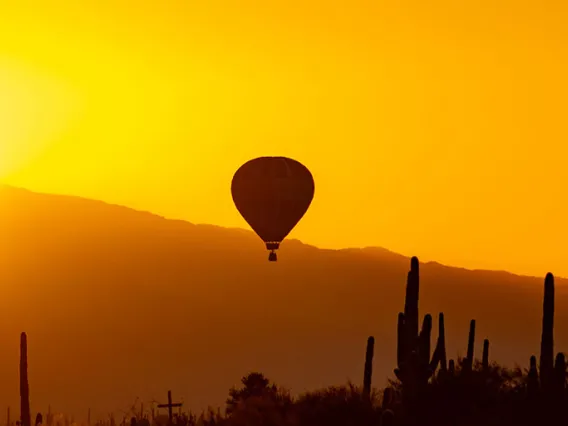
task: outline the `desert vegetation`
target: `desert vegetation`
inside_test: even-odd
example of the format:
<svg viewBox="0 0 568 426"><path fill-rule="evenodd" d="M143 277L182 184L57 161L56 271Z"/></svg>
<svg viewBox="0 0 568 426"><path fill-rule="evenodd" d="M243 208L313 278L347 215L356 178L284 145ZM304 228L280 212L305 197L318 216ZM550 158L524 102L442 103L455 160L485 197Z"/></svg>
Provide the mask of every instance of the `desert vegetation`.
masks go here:
<svg viewBox="0 0 568 426"><path fill-rule="evenodd" d="M97 426L129 425L134 426L215 426L336 426L396 425L415 426L438 425L458 426L475 425L547 425L567 423L568 419L565 354L554 352L554 278L551 273L546 276L544 283L541 344L539 357L528 354L529 369L507 368L490 359L490 341L485 338L480 357L476 356L475 340L476 320L471 319L468 335L467 356L449 360L446 353L445 320L443 312L437 314L437 341L432 345L433 316L429 313L420 318L419 311L420 278L418 258L412 258L407 280L404 306L398 317L397 366L393 369L394 376L383 389L373 386L373 359L376 350L374 336L368 337L361 384L350 383L312 391L293 397L290 392L274 383L259 372L251 372L242 378L241 386L231 389L224 408L210 409L200 414L184 412L180 404L172 403L170 394L168 403L160 406L167 409L168 414L158 413L156 406L146 407L142 403L133 405L132 409L121 418L110 417L91 422ZM20 417L16 424L20 426L31 426L31 420L27 366L27 336L22 332L20 346ZM66 426L76 424L72 418L52 413L50 407L44 417L40 412L35 416L35 425ZM6 423L11 426L10 413L8 408ZM86 426L91 426L90 414Z"/></svg>

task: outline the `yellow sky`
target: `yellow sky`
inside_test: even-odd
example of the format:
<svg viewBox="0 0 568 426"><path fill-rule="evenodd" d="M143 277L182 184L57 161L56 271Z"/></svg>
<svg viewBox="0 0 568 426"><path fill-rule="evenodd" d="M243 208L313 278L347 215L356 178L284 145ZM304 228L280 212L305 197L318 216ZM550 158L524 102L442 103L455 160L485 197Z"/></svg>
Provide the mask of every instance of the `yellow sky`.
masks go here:
<svg viewBox="0 0 568 426"><path fill-rule="evenodd" d="M316 179L316 194L311 209L290 236L325 248L377 245L399 252L449 264L542 275L549 270L568 277L567 123L568 73L568 3L560 0L484 0L473 2L450 0L311 0L135 1L117 0L5 0L0 3L0 181L40 191L90 197L200 223L247 227L232 204L229 184L236 169L249 158L265 155L286 155L305 163Z"/></svg>

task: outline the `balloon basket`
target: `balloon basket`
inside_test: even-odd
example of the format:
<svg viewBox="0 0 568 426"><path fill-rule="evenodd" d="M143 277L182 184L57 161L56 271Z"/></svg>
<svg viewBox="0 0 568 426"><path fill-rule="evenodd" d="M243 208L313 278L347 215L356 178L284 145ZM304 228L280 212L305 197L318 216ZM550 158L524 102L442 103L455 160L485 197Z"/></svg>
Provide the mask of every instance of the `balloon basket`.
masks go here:
<svg viewBox="0 0 568 426"><path fill-rule="evenodd" d="M276 262L277 260L277 254L273 251L271 251L269 255L268 260L272 262Z"/></svg>

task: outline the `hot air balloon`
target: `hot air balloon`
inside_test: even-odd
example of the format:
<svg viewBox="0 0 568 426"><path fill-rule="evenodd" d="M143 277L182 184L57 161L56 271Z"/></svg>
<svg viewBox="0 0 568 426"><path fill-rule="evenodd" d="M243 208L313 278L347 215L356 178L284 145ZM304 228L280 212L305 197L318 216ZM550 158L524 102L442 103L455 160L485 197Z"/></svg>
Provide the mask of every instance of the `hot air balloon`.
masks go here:
<svg viewBox="0 0 568 426"><path fill-rule="evenodd" d="M275 252L280 244L302 218L308 209L313 199L315 187L313 177L309 170L298 161L284 157L260 157L249 161L242 165L233 176L231 188L232 196L236 208L249 225L266 244L266 249L270 251L269 261L277 261L277 256Z"/></svg>

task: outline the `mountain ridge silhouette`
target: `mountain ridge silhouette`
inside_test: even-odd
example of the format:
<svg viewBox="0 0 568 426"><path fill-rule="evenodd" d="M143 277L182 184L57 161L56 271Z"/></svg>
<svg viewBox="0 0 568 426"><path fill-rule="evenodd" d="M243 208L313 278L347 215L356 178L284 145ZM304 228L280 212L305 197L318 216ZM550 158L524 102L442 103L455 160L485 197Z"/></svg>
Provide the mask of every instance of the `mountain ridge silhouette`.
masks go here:
<svg viewBox="0 0 568 426"><path fill-rule="evenodd" d="M0 183L0 191L13 191L35 195L51 197L60 199L65 198L75 199L84 202L102 204L109 207L113 207L127 210L134 213L149 215L164 220L199 227L207 227L241 233L248 238L258 240L258 236L252 231L248 229L236 227L228 227L214 224L202 223L194 223L187 220L169 218L147 210L141 210L119 204L111 203L101 200L75 195L49 193L33 191L25 188ZM407 255L401 254L380 246L346 247L338 249L323 248L316 245L304 242L296 238L286 238L285 243L301 244L306 247L324 251L343 252L347 253L377 255L386 255L401 258L410 261L411 255ZM499 270L471 268L467 268L456 265L452 265L444 264L434 260L429 261L422 261L422 264L430 264L448 268L459 269L470 272L482 272L501 273L518 277L541 278L533 275L519 274L505 270ZM567 277L554 276L563 281L568 279Z"/></svg>
<svg viewBox="0 0 568 426"><path fill-rule="evenodd" d="M196 409L223 404L229 388L249 371L260 371L295 393L352 380L361 384L367 336L376 336L373 386L382 387L395 368L397 312L402 311L409 258L382 248L322 249L293 240L284 242L278 263L268 263L263 242L251 231L185 222L95 200L71 196L43 194L5 186L0 187L0 284L2 289L0 323L3 349L0 353L0 399L17 408L19 332L28 333L31 411L46 411L48 405L84 420L89 407L94 420L130 406L136 397L163 402L170 388L175 399L183 398L186 407ZM485 337L491 340L491 359L507 364L528 364L529 357L539 351L544 277L526 277L503 272L468 270L429 262L421 264L420 315L432 313L436 330L437 312L445 312L448 358L465 353L470 319L477 319L476 356ZM556 349L568 348L568 288L566 280L556 279Z"/></svg>

